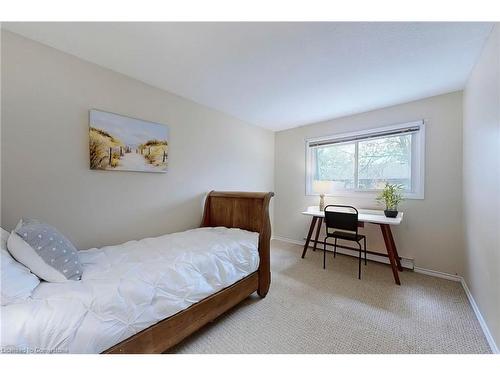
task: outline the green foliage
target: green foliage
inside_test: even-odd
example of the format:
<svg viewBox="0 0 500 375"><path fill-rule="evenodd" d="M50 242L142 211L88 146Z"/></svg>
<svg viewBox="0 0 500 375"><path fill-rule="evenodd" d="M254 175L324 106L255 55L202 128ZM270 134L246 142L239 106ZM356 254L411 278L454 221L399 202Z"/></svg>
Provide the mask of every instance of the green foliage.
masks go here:
<svg viewBox="0 0 500 375"><path fill-rule="evenodd" d="M400 135L391 137L363 140L358 142L358 163L356 167L356 143L337 144L319 147L314 150L315 167L314 174L314 179L335 181L345 189L360 189L375 190L382 189L386 182L401 184L407 190L411 188L411 135ZM356 180L358 185L354 186ZM357 171L357 180L355 175Z"/></svg>
<svg viewBox="0 0 500 375"><path fill-rule="evenodd" d="M385 187L379 194L377 198L377 202L385 204L387 210L397 210L398 204L404 200L402 193L403 191L403 186L398 184L392 184L386 183Z"/></svg>
<svg viewBox="0 0 500 375"><path fill-rule="evenodd" d="M320 147L315 149L317 162L316 164L315 179L320 180L343 181L346 189L354 188L354 168L355 144L342 144L326 147Z"/></svg>
<svg viewBox="0 0 500 375"><path fill-rule="evenodd" d="M400 136L367 140L359 143L358 188L369 189L381 189L387 182L395 184L402 184L403 189L410 189L411 185L410 181L411 177L411 135L402 135Z"/></svg>

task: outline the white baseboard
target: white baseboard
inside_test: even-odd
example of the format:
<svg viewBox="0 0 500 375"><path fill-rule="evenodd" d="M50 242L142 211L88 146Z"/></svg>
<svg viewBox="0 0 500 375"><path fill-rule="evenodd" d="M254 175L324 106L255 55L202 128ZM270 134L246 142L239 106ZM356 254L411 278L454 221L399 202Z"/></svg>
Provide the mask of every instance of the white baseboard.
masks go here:
<svg viewBox="0 0 500 375"><path fill-rule="evenodd" d="M432 270L419 267L414 267L414 272L431 276L449 280L457 282L461 282L462 281L462 277L460 275L456 275L439 271Z"/></svg>
<svg viewBox="0 0 500 375"><path fill-rule="evenodd" d="M484 335L493 353L500 354L498 347L480 311L478 306L473 297L463 277L459 275L455 275L438 271L431 270L418 267L415 267L414 271L418 273L426 274L427 275L445 279L460 282L464 290L470 304L479 322Z"/></svg>
<svg viewBox="0 0 500 375"><path fill-rule="evenodd" d="M423 268L414 266L413 259L408 259L402 258L402 266L414 270L414 272L449 280L461 283L471 306L479 322L488 343L493 353L500 354L498 347L470 291L463 277L459 275L455 275L443 272ZM278 236L273 236L272 239L294 244L304 246L305 241L300 241ZM368 254L367 258L371 260L389 264L389 260L385 257ZM346 249L338 249L337 252L347 255L357 256L357 252Z"/></svg>
<svg viewBox="0 0 500 375"><path fill-rule="evenodd" d="M491 349L494 354L500 354L499 348L498 347L480 311L478 306L475 301L470 291L464 278L461 276L461 284L466 294L476 316L479 322L483 332Z"/></svg>
<svg viewBox="0 0 500 375"><path fill-rule="evenodd" d="M374 254L367 254L367 259L369 260L378 262L386 264L391 264L388 258L383 256L379 256ZM305 241L301 241L279 236L273 236L272 239L294 244L304 246ZM358 251L346 249L338 248L336 253L338 253L355 257L358 257ZM404 268L412 270L414 269L413 259L401 258L401 264Z"/></svg>
<svg viewBox="0 0 500 375"><path fill-rule="evenodd" d="M271 239L272 240L278 240L284 242L295 244L299 245L304 246L304 241L300 241L292 239L286 238L287 237L277 236L273 235Z"/></svg>

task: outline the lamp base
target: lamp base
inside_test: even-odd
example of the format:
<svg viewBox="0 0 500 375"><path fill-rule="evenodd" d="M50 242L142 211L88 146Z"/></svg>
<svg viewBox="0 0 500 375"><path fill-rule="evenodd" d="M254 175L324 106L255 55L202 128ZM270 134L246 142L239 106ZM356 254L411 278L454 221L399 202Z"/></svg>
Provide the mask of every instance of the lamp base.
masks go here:
<svg viewBox="0 0 500 375"><path fill-rule="evenodd" d="M319 210L322 211L324 211L325 207L324 199L325 195L324 194L320 194Z"/></svg>

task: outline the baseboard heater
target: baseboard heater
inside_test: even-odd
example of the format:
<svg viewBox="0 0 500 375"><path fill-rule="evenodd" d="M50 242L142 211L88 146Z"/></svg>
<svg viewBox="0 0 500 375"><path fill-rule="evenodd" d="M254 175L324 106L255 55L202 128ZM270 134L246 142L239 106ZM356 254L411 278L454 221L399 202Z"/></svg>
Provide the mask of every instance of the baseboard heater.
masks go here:
<svg viewBox="0 0 500 375"><path fill-rule="evenodd" d="M391 264L387 254L367 250L367 259L369 260L378 262L386 264ZM344 245L337 244L337 253L345 255L352 256L357 258L359 255L359 250L360 249ZM401 265L404 269L414 270L414 260L409 258L400 257ZM318 240L316 250L323 251L324 241ZM327 242L327 252L333 252L333 244ZM311 240L308 247L310 248L314 248L314 242L315 241ZM305 244L306 239L307 238L303 238ZM328 248L329 245L332 248Z"/></svg>

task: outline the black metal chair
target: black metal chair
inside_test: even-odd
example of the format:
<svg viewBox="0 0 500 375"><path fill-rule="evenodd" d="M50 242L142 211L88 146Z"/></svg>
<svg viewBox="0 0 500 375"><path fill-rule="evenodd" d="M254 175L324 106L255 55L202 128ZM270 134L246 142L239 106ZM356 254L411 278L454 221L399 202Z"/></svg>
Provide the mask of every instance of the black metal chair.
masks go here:
<svg viewBox="0 0 500 375"><path fill-rule="evenodd" d="M323 269L326 269L326 254L327 238L335 238L334 247L334 258L336 257L337 241L339 239L356 242L359 247L359 253L358 278L361 279L361 269L362 249L360 241L363 240L364 244L364 258L365 266L367 263L366 238L364 235L358 234L358 211L355 207L342 205L327 205L324 210L325 216L326 236L324 240ZM332 245L330 242L328 245Z"/></svg>

